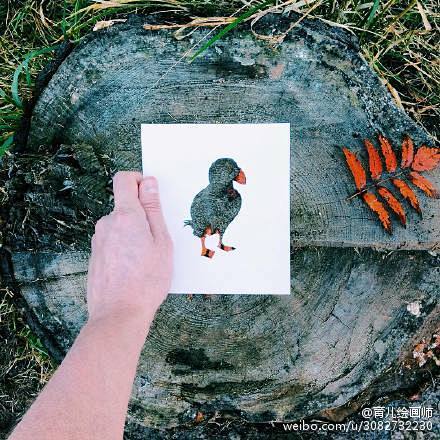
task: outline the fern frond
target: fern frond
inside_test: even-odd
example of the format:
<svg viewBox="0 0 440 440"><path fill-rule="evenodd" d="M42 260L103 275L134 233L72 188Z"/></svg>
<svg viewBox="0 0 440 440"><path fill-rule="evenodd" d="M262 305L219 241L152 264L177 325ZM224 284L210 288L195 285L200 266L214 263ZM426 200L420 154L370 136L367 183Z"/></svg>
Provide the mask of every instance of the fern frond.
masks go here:
<svg viewBox="0 0 440 440"><path fill-rule="evenodd" d="M365 170L360 160L352 151L347 148L342 149L348 166L353 176L357 192L350 196L347 200L360 196L372 212L376 214L383 227L388 233L392 233L392 226L388 208L398 217L402 226L406 227L406 214L401 202L405 201L422 216L422 210L417 195L408 183L410 183L429 197L440 198L440 193L431 181L419 173L435 169L440 164L440 149L427 147L423 145L415 150L413 141L408 135L404 135L401 146L401 159L399 168L396 154L390 141L380 133L378 137L380 152L369 139L365 139L364 144L368 154L368 160L371 182L368 182ZM401 200L389 188L383 185L389 180L397 190ZM385 164L386 172L384 172L380 153L381 151ZM375 193L386 203L384 205L377 197Z"/></svg>

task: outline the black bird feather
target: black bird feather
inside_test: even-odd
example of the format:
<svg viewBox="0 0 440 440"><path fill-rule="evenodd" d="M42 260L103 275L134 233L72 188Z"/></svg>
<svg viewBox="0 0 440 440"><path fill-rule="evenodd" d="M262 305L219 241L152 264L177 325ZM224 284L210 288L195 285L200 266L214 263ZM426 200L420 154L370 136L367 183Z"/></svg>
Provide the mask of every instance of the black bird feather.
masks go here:
<svg viewBox="0 0 440 440"><path fill-rule="evenodd" d="M240 194L233 186L234 179L240 183L245 183L245 179L244 174L234 160L230 158L219 158L210 166L209 173L209 185L199 192L194 198L191 207L191 220L185 220L183 225L192 227L194 236L203 237L206 233L207 229L210 228L212 234L219 232L220 238L225 232L227 228L237 215L241 209L242 199Z"/></svg>

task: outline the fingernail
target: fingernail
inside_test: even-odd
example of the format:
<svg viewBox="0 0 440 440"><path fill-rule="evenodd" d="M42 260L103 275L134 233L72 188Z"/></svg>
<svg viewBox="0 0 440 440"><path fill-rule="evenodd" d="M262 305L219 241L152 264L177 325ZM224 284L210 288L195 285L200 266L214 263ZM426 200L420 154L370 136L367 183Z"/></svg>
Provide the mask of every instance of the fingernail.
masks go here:
<svg viewBox="0 0 440 440"><path fill-rule="evenodd" d="M145 190L150 193L157 193L158 191L158 187L157 180L153 177L148 177L144 179L144 182Z"/></svg>

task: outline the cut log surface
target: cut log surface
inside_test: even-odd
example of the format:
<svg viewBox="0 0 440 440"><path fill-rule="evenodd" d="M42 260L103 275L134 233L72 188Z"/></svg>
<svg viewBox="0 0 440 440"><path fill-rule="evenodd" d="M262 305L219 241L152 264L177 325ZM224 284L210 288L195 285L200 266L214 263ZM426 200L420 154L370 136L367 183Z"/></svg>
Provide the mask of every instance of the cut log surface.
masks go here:
<svg viewBox="0 0 440 440"><path fill-rule="evenodd" d="M342 145L354 150L366 165L363 138L377 139L378 131L389 137L399 155L402 136L409 133L417 145L432 144L426 133L397 108L383 85L359 54L355 40L342 30L303 20L277 48L255 38L246 28L230 33L192 63L180 58L206 31L193 32L191 39L175 40L169 31L145 31L141 25L148 20L135 17L125 24L117 25L86 38L67 56L40 95L33 110L27 146L8 159L8 229L4 237L10 251L10 265L2 264L4 279L13 279L26 303L35 327L53 354L61 357L69 348L86 318L85 291L90 240L95 220L112 209L111 174L117 170L141 168L140 123L254 123L287 122L291 123L291 296L204 296L170 295L157 314L141 356L129 413L129 425L157 429L189 426L199 411L207 417L227 413L249 421L292 420L319 414L337 420L378 397L411 388L424 376L410 356L414 345L424 337L429 338L439 325L440 264L434 249L440 242L440 201L420 195L424 219L407 209L409 226L405 229L394 222L394 234L388 235L360 199L346 200L355 188L341 151ZM259 33L272 29L273 22L261 20ZM288 27L292 19L277 20L278 32ZM419 315L407 310L410 303L420 304ZM439 186L440 173L431 171L429 178Z"/></svg>

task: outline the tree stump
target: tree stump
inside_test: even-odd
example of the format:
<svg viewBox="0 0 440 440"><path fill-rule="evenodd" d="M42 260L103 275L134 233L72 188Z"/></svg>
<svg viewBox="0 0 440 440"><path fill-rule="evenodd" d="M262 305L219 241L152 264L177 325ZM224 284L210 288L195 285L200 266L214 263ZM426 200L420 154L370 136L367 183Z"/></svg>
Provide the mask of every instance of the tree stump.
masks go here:
<svg viewBox="0 0 440 440"><path fill-rule="evenodd" d="M362 141L381 132L399 146L403 133L409 134L417 144L432 144L426 133L397 108L384 87L359 54L356 41L347 32L316 22L304 20L276 47L256 38L245 26L227 35L193 63L176 62L206 31L201 30L178 42L169 31L146 31L142 26L149 18L132 17L128 22L95 33L84 40L64 59L41 92L32 111L26 145L3 162L3 179L8 198L1 214L6 223L1 277L22 295L30 321L54 356L62 359L86 319L85 291L90 239L96 219L112 210L111 175L117 170L141 168L140 123L254 123L287 122L291 124L291 256L292 289L291 296L204 296L170 295L159 310L142 353L129 410L130 430L183 429L194 424L220 413L253 422L298 419L314 415L340 420L377 397L411 389L426 376L430 362L421 370L412 359L413 346L423 338L429 338L439 325L438 309L440 266L434 248L439 245L439 201L422 197L423 220L408 210L408 228L396 227L392 236L385 233L374 216L359 199L345 200L353 191L353 182L340 150L345 145L365 159ZM274 19L268 16L258 22L257 33L284 32L295 18ZM410 312L410 304L420 305L420 313ZM439 185L439 172L429 175Z"/></svg>

